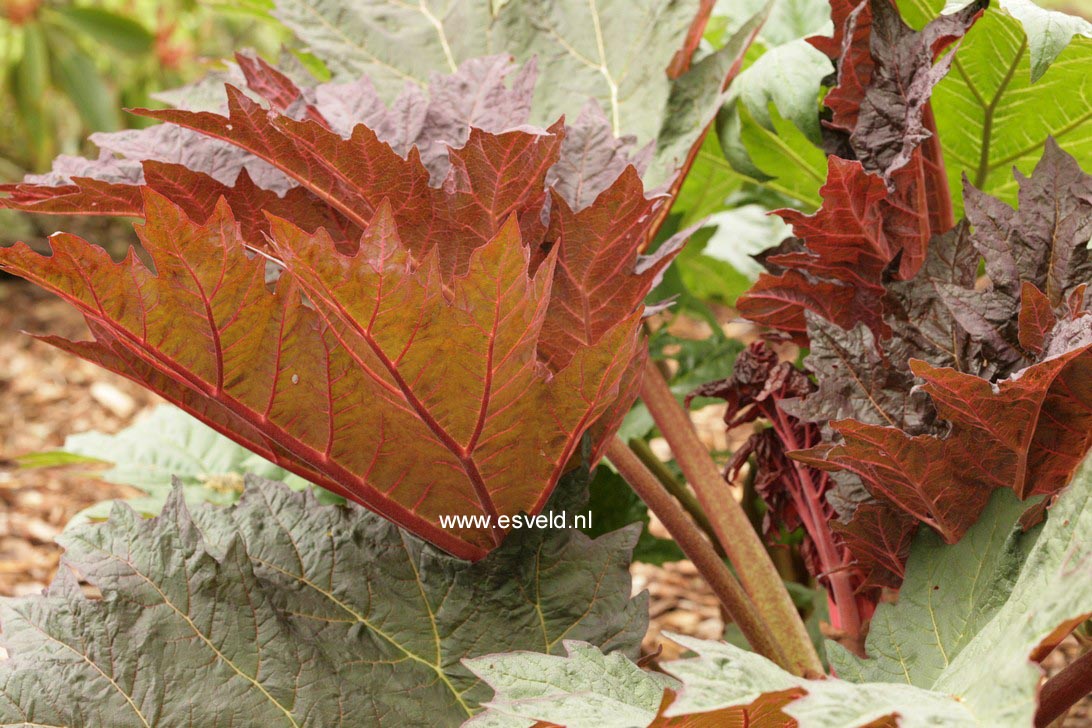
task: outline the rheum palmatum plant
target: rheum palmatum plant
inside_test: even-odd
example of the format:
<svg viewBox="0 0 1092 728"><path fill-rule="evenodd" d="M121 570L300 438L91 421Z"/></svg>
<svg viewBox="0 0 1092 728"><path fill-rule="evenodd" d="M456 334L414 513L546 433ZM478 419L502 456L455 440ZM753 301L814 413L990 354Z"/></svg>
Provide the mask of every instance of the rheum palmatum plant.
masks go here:
<svg viewBox="0 0 1092 728"><path fill-rule="evenodd" d="M343 107L304 105L298 119L268 109L229 86L227 116L178 110L147 113L233 145L242 170L232 188L186 166L147 162L144 184L89 182L76 193L62 187L50 204L93 204L108 185L113 210L145 218L139 234L152 268L134 256L115 264L103 250L68 235L54 235L48 259L19 246L3 252L4 268L45 286L77 305L96 334L94 344L55 343L144 384L249 448L317 484L369 507L459 557L479 558L501 542L498 528L441 528L440 516L536 514L577 453L582 434L591 432L595 460L632 399L641 357L638 335L642 301L676 245L655 258L637 259L662 200L646 198L638 174L629 166L586 208L576 211L547 177L559 164L565 127L496 134L473 128L462 146L432 160L440 184L433 186L417 145L404 158L365 124L347 125L345 138L324 121L349 115ZM517 126L526 92L498 87L492 108L500 126ZM254 93L292 83L271 68L243 59ZM282 173L286 195L255 189L245 168L249 162L268 176ZM436 102L429 132L455 123ZM596 269L619 271L610 287L601 286ZM276 284L266 285L267 266L278 274ZM565 178L563 186L579 187L585 180ZM359 101L342 88L337 99ZM303 98L294 86L284 97ZM15 198L37 192L19 187Z"/></svg>
<svg viewBox="0 0 1092 728"><path fill-rule="evenodd" d="M728 398L730 426L761 415L773 424L736 455L736 468L752 452L757 455L757 485L770 507L769 527L806 525L810 569L829 581L835 600L836 625L856 640L882 587L899 587L914 533L924 523L950 544L961 540L998 488L1010 489L1021 499L1055 495L1066 487L1092 442L1092 324L1083 295L1092 270L1087 243L1092 236L1092 178L1049 137L1029 178L1020 174L1016 210L965 182L962 197L966 220L954 223L947 173L931 119L930 92L956 57L943 49L966 31L983 8L973 5L912 32L886 2L863 5L843 17L839 84L824 100L833 112L828 134L852 159L832 157L820 209L811 215L782 211L796 235L761 257L768 270L740 301L740 311L810 347L806 365L815 383L758 344L741 357L732 379L701 391ZM986 279L979 280L979 260L984 260Z"/></svg>
<svg viewBox="0 0 1092 728"><path fill-rule="evenodd" d="M828 173L816 212L780 211L794 235L758 258L767 270L738 302L739 313L809 350L801 370L758 341L737 358L733 374L694 393L727 400L728 427L763 422L727 466L736 475L749 463L770 542L796 532L810 576L828 593L831 637L819 658L767 552L647 351L641 331L645 299L686 235L653 245L762 18L746 23L722 50L694 60L713 5L647 2L601 15L594 4L463 3L442 18L406 6L282 3L281 16L341 78L319 85L241 54L223 97L196 89L175 109L139 112L165 123L143 131L97 137L99 160L59 159L52 173L5 187L5 206L41 213L133 215L146 254L116 262L89 242L58 234L47 257L20 246L0 251L0 265L69 299L87 319L94 341L46 340L141 383L269 462L363 506L327 506L256 477L235 506L187 506L181 481L154 519L117 505L106 523L73 526L65 533L66 561L103 593L89 600L65 569L43 597L1 603L0 717L7 723L63 725L673 725L1047 725L1092 687L1087 654L1040 688L1039 661L1092 613L1092 378L1092 321L1084 292L1092 271L1092 179L1066 149L1085 149L1087 107L1032 140L1039 162L1009 191L992 173L996 112L1017 73L1047 83L1055 57L1092 67L1081 21L1020 3L973 3L939 16L924 4L834 1L834 36L810 39L835 67L820 107ZM626 564L637 535L631 528L592 540L575 530L503 532L496 516L584 507L590 467L605 454L699 569L754 651L676 636L695 656L649 672L631 661L648 620L644 596L630 597ZM971 171L946 145L941 91L953 73L982 100L980 163ZM615 434L638 393L693 491L657 473ZM536 84L535 67L598 100L568 124L553 113L572 106ZM400 58L383 31L392 12L415 39L437 36L412 63ZM388 107L376 90L434 63L429 96L411 86ZM528 63L486 56L468 26ZM1009 68L989 102L980 91L994 66ZM638 148L622 131L653 128L656 146ZM450 525L452 514L492 518Z"/></svg>

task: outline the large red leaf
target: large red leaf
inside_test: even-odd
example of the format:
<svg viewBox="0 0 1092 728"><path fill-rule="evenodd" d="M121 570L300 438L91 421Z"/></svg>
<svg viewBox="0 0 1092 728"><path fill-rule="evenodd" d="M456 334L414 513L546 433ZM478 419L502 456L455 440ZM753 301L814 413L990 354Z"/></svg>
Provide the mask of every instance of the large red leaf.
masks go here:
<svg viewBox="0 0 1092 728"><path fill-rule="evenodd" d="M156 268L153 274L133 256L116 265L103 252L71 236L54 236L54 256L41 258L22 245L0 253L3 267L49 288L76 305L95 326L99 343L77 347L80 354L123 374L136 377L249 446L307 477L366 504L461 556L481 556L495 541L485 528L440 529L439 516L451 514L509 514L538 511L577 447L580 435L630 386L625 380L636 351L638 311L618 321L594 345L575 351L567 367L551 372L536 358L537 339L549 304L554 255L528 275L530 252L522 243L515 217L470 256L467 272L443 287L437 252L415 265L403 243L388 204L381 206L354 255L340 254L324 231L312 236L285 222L275 222L270 243L289 271L272 293L265 288L263 258L248 257L229 209L222 203L207 223L197 225L166 199L146 191L144 204L149 222L139 232ZM213 417L194 405L194 399L215 402ZM147 382L146 367L160 376ZM313 306L301 303L302 290Z"/></svg>
<svg viewBox="0 0 1092 728"><path fill-rule="evenodd" d="M925 380L924 390L932 397L940 416L954 423L957 428L953 433L966 448L992 453L985 461L979 456L979 470L990 468L988 460L1002 460L1005 467L995 472L1021 499L1036 494L1053 494L1066 485L1092 443L1092 344L1087 344L1031 366L1009 379L993 384L985 380L948 369L936 369L923 362L911 362L914 373Z"/></svg>
<svg viewBox="0 0 1092 728"><path fill-rule="evenodd" d="M884 272L898 255L919 267L923 259L928 230L921 231L919 213L901 199L902 190L892 193L878 175L867 172L859 162L830 157L827 181L820 191L825 201L819 210L809 216L792 209L778 211L805 245L802 249L767 256L764 262L773 269L786 269L779 275L762 274L757 283L736 303L742 315L754 321L788 332L805 344L806 321L803 313L808 309L847 329L862 321L878 338L888 336L889 330L883 319Z"/></svg>
<svg viewBox="0 0 1092 728"><path fill-rule="evenodd" d="M118 214L146 219L139 233L153 261L149 270L132 254L120 265L76 237L58 236L51 257L36 257L24 245L0 252L0 268L37 282L71 301L84 313L95 341L46 340L148 386L225 434L315 483L369 506L455 554L476 559L495 545L502 534L483 523L441 526L440 516L537 513L585 441L596 461L634 399L644 353L638 327L646 294L681 245L682 236L663 244L652 257L637 255L664 219L667 196L646 197L638 172L650 150L634 154L596 109L541 131L526 125L533 93L534 63L506 81L514 66L506 55L466 60L453 76L433 78L430 96L412 88L388 108L366 80L304 87L258 58L237 57L246 91L227 86L224 114L183 110L142 111L166 124L92 139L101 149L99 160L60 158L50 173L1 187L0 206L35 212Z"/></svg>

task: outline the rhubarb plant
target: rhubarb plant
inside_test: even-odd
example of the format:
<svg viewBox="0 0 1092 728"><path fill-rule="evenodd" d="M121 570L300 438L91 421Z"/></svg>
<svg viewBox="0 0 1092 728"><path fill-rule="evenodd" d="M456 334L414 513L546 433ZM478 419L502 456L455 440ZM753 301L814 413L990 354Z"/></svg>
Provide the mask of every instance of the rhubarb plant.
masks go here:
<svg viewBox="0 0 1092 728"><path fill-rule="evenodd" d="M43 597L3 601L0 715L6 723L115 724L456 725L1047 725L1092 688L1087 656L1041 686L1039 662L1092 613L1088 507L1092 408L1092 313L1086 291L1092 271L1092 175L1088 174L1087 23L1022 2L778 2L722 23L712 2L430 4L280 0L276 12L332 74L328 82L243 52L222 72L167 97L172 108L135 111L161 123L139 131L96 136L98 159L59 158L50 173L0 187L0 205L29 212L134 216L142 247L118 263L90 242L59 233L46 257L22 245L0 251L0 268L52 290L83 313L94 340L43 339L147 386L202 423L197 468L136 448L106 475L124 481L151 465L147 499L89 514L65 532L66 564ZM648 620L644 596L631 597L626 568L636 543L639 553L689 557L751 649L677 636L697 657L659 664L637 649ZM777 202L782 223L750 226L750 238L769 236L756 282L741 297L701 280L728 271L689 252L680 272L668 267L710 213L721 237L748 211ZM653 331L677 307L720 325L693 291L703 290L762 328L746 350L717 336L699 345ZM505 518L584 508L590 496L623 522L655 515L674 543L629 529L507 529ZM798 552L809 582L828 593L830 638L818 655L782 578L800 578L770 553ZM725 400L727 429L753 428L721 470L702 443L679 399ZM257 475L316 485L349 503L328 505ZM208 473L222 471L248 486L210 495ZM661 462L645 440L656 431L671 448L674 464ZM728 483L743 480L760 505L738 502ZM98 458L124 446L125 436L89 445Z"/></svg>

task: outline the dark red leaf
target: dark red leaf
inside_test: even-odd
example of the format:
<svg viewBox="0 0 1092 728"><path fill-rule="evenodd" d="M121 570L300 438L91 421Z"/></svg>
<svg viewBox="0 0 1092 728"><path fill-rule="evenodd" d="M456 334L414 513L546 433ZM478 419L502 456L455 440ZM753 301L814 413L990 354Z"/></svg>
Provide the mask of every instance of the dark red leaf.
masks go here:
<svg viewBox="0 0 1092 728"><path fill-rule="evenodd" d="M1042 354L1047 338L1057 322L1050 300L1032 283L1024 280L1021 291L1021 304L1018 321L1019 337L1019 342L1024 349L1035 354Z"/></svg>
<svg viewBox="0 0 1092 728"><path fill-rule="evenodd" d="M863 572L862 588L898 588L902 583L913 537L918 528L918 522L907 514L882 502L877 501L863 504L858 507L849 522L833 521L831 527L843 541L851 554L854 567Z"/></svg>

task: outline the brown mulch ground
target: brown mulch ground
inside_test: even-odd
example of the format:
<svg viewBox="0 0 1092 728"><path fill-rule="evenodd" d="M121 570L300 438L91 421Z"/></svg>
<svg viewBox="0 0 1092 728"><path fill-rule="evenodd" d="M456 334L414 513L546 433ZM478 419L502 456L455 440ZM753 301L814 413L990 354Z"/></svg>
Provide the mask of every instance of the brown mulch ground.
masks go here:
<svg viewBox="0 0 1092 728"><path fill-rule="evenodd" d="M53 333L76 339L87 335L82 320L67 305L24 284L0 278L0 596L37 594L49 581L58 564L59 549L52 541L73 514L95 502L128 494L125 488L59 471L16 472L9 459L24 453L58 447L67 435L93 429L106 432L117 432L160 400L130 382L16 332L23 330ZM725 628L718 602L688 561L659 566L633 564L634 591L649 590L651 625L643 645L647 654L662 649L660 660L678 658L681 648L661 636L663 632L675 632L707 639L719 638ZM708 408L696 415L703 438L711 448L722 451L728 447L717 408ZM1058 671L1078 654L1077 644L1070 639L1043 663L1050 675ZM1092 698L1076 707L1064 723L1067 728L1092 727ZM666 443L653 442L655 452L665 453Z"/></svg>
<svg viewBox="0 0 1092 728"><path fill-rule="evenodd" d="M61 446L66 435L94 429L112 433L124 427L158 398L121 378L24 335L18 331L46 332L77 338L87 335L82 319L66 304L29 286L0 279L0 596L37 594L53 576L61 550L52 541L73 515L93 503L133 492L122 487L58 471L15 472L10 457Z"/></svg>

